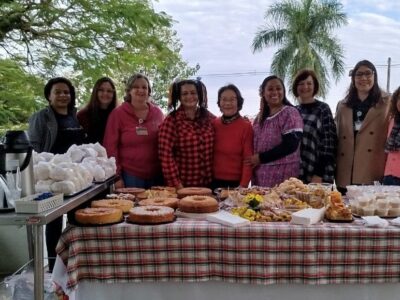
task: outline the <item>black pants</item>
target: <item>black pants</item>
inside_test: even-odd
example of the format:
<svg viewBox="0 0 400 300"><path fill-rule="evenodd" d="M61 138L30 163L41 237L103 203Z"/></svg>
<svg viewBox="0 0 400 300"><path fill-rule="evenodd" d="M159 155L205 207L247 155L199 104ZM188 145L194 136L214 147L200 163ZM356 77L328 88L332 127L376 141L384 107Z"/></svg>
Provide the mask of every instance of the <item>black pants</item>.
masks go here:
<svg viewBox="0 0 400 300"><path fill-rule="evenodd" d="M46 242L48 257L49 268L49 272L52 272L54 267L56 255L56 247L62 232L62 225L63 217L59 217L54 220L46 225L45 234Z"/></svg>

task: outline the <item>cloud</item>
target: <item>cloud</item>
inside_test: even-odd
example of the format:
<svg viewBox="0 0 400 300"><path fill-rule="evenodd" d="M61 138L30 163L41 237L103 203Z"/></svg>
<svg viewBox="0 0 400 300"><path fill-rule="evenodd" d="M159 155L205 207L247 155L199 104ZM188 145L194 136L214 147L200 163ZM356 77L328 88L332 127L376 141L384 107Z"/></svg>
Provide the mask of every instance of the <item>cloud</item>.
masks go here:
<svg viewBox="0 0 400 300"><path fill-rule="evenodd" d="M216 97L218 88L227 83L234 83L239 87L245 99L243 111L247 114L257 114L259 105L258 88L264 77L269 74L272 57L276 49L269 48L254 54L251 49L252 40L258 29L265 23L264 14L267 9L274 1L249 1L237 0L233 1L163 0L154 4L156 10L163 10L177 20L175 28L183 44L182 55L191 65L200 64L199 74L207 86L210 97L211 111L216 114L220 114L216 105ZM350 23L335 33L345 49L345 57L346 75L341 78L337 84L332 82L330 91L326 100L334 111L338 101L344 96L350 82L347 72L360 60L367 59L377 65L380 86L386 89L387 79L387 63L388 57L392 57L391 91L400 84L400 58L397 54L400 47L400 2L394 1L342 1Z"/></svg>

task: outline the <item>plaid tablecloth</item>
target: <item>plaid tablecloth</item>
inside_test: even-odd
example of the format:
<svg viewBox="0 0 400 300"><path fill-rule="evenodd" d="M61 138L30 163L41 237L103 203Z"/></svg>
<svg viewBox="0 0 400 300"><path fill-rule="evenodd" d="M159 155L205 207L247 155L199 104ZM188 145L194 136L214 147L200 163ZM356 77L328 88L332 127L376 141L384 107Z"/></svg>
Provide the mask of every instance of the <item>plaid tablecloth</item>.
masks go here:
<svg viewBox="0 0 400 300"><path fill-rule="evenodd" d="M68 275L68 289L74 289L81 279L111 283L155 281L173 281L177 282L219 280L230 282L266 284L288 283L325 284L354 283L396 283L400 281L400 229L395 227L379 228L366 228L359 221L349 224L320 224L307 227L282 223L253 223L247 227L234 228L197 220L179 219L174 223L155 226L143 226L124 223L112 226L92 227L69 227L64 231L56 250L66 266Z"/></svg>

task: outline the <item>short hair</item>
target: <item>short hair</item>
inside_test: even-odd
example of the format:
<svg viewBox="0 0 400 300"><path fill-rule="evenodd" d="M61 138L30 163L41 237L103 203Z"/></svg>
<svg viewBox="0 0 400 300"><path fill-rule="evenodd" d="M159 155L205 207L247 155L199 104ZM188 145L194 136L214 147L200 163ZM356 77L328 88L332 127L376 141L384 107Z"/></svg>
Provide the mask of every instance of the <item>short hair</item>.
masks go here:
<svg viewBox="0 0 400 300"><path fill-rule="evenodd" d="M70 102L68 105L68 110L72 110L75 107L76 97L75 89L70 80L67 79L63 77L56 77L51 79L46 83L46 84L44 88L44 95L47 101L50 102L49 98L51 93L52 88L55 84L62 83L66 84L68 86L70 94Z"/></svg>
<svg viewBox="0 0 400 300"><path fill-rule="evenodd" d="M299 97L298 96L297 88L300 82L307 79L310 75L312 79L314 84L313 96L317 95L318 94L320 85L315 72L312 70L307 69L303 69L298 72L292 84L292 92L295 97Z"/></svg>
<svg viewBox="0 0 400 300"><path fill-rule="evenodd" d="M124 101L126 102L130 102L131 101L131 97L130 92L135 81L138 79L142 78L146 80L148 84L148 92L149 96L151 93L151 89L150 82L148 78L148 77L141 73L135 73L128 79L126 84L125 91Z"/></svg>
<svg viewBox="0 0 400 300"><path fill-rule="evenodd" d="M222 93L226 91L227 90L231 90L236 94L238 111L239 111L242 109L244 101L244 99L241 94L239 89L233 84L229 84L222 87L218 90L218 98L217 103L219 108L220 107L221 97Z"/></svg>

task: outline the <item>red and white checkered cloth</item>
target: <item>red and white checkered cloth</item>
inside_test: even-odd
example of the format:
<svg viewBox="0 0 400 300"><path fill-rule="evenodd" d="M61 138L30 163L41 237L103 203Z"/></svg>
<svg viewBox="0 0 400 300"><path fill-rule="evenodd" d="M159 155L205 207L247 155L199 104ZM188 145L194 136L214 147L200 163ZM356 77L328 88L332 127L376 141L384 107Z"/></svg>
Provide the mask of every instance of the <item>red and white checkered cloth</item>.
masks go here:
<svg viewBox="0 0 400 300"><path fill-rule="evenodd" d="M69 227L64 231L56 249L68 269L68 289L74 289L81 279L111 283L155 281L173 281L177 282L219 280L230 282L266 284L285 283L325 284L352 283L369 283L400 282L400 229L395 227L381 228L367 228L356 222L351 224L319 224L308 227L283 223L253 223L247 227L234 228L197 220L179 219L174 223L155 226L143 226L124 223L112 226L92 227Z"/></svg>

